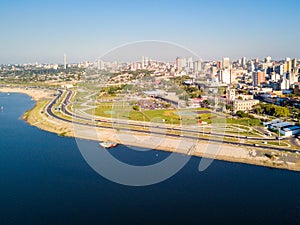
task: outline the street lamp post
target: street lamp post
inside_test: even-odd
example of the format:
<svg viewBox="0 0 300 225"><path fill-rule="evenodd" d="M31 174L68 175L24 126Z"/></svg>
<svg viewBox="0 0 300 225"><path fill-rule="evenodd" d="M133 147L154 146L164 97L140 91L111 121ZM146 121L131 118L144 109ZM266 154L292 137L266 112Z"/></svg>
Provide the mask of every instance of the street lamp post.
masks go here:
<svg viewBox="0 0 300 225"><path fill-rule="evenodd" d="M280 147L280 128L278 128L278 141Z"/></svg>

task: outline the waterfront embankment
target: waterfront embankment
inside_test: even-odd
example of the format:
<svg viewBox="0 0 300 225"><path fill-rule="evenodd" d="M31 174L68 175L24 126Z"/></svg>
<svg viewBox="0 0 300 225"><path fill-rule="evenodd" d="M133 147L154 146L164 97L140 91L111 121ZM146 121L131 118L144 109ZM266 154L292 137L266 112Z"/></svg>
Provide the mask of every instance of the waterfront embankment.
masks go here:
<svg viewBox="0 0 300 225"><path fill-rule="evenodd" d="M17 92L27 94L37 101L34 108L28 111L23 115L23 119L27 121L30 124L44 130L55 133L61 136L65 136L92 140L99 141L113 141L123 145L140 147L166 151L214 159L269 167L300 171L300 159L295 153L285 153L288 159L294 159L291 161L287 160L283 161L275 157L267 157L266 154L273 155L272 151L262 149L258 150L254 148L222 143L216 143L212 141L194 140L183 137L171 137L167 135L158 135L150 133L148 134L142 134L138 132L130 131L112 127L108 128L92 127L85 124L80 124L64 121L46 114L45 108L51 100L52 92L48 92L44 90L36 90L17 88L1 88L1 92ZM212 136L210 140L214 140Z"/></svg>

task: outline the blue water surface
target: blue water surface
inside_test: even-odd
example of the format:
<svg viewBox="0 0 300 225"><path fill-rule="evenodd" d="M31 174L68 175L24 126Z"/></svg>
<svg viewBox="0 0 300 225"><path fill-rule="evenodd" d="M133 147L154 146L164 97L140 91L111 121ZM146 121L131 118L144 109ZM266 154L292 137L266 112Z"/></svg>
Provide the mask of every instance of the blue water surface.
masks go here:
<svg viewBox="0 0 300 225"><path fill-rule="evenodd" d="M0 93L0 104L4 109L0 114L0 224L300 224L300 173L295 172L220 161L215 161L206 171L199 173L198 168L200 158L192 157L185 167L173 177L161 183L144 187L131 187L114 183L104 178L91 169L80 154L75 139L58 136L29 125L20 118L25 111L33 107L35 103L27 95ZM110 150L115 157L134 164L150 164L168 157L169 153L158 151L136 151L121 145Z"/></svg>

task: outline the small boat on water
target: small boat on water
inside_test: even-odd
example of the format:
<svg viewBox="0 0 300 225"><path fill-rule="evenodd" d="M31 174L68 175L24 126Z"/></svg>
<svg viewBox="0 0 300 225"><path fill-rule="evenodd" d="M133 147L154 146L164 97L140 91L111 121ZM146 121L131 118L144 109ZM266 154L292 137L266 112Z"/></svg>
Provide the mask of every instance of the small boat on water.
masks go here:
<svg viewBox="0 0 300 225"><path fill-rule="evenodd" d="M108 149L109 148L113 148L117 146L117 143L115 142L100 142L99 145L104 148Z"/></svg>

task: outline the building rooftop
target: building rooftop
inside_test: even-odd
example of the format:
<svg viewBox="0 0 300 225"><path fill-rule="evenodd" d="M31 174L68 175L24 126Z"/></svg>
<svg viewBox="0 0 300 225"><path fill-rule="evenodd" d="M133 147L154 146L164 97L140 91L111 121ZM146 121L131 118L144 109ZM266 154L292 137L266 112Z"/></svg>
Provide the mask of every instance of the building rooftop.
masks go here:
<svg viewBox="0 0 300 225"><path fill-rule="evenodd" d="M263 125L266 126L273 124L279 123L282 121L280 119L276 119L268 122L263 122Z"/></svg>
<svg viewBox="0 0 300 225"><path fill-rule="evenodd" d="M291 126L291 123L287 122L282 122L280 123L272 124L273 127L282 128L286 127Z"/></svg>
<svg viewBox="0 0 300 225"><path fill-rule="evenodd" d="M285 131L292 131L300 129L300 126L292 125L291 126L285 127L282 129Z"/></svg>

